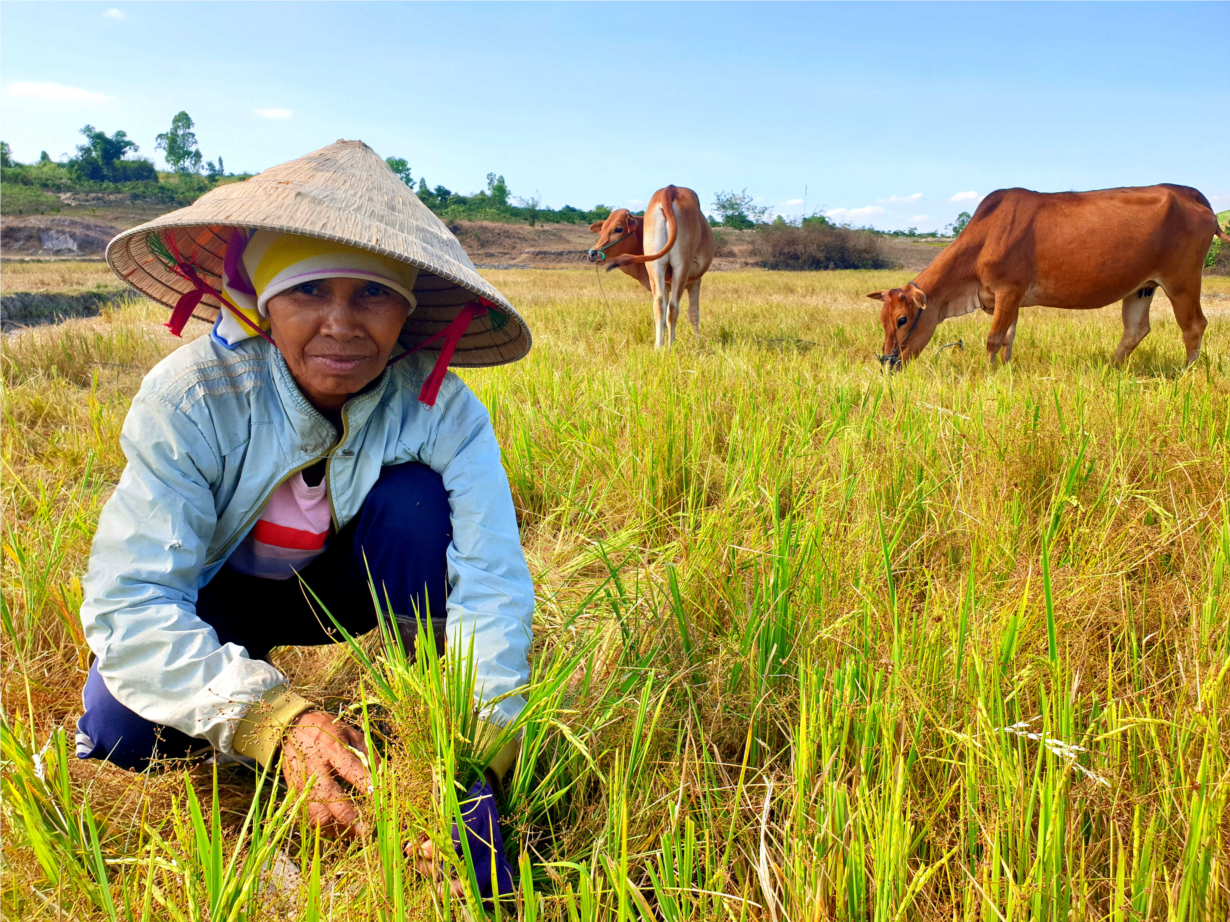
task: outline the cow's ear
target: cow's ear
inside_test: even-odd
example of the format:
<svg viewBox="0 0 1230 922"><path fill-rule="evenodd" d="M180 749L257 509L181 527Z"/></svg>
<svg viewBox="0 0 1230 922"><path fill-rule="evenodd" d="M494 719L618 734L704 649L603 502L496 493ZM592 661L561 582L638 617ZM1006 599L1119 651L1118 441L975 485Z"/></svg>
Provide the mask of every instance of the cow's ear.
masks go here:
<svg viewBox="0 0 1230 922"><path fill-rule="evenodd" d="M592 223L589 228L591 232L596 233L601 233L605 222L600 221Z"/></svg>
<svg viewBox="0 0 1230 922"><path fill-rule="evenodd" d="M638 224L637 218L632 215L628 215L625 222L628 231L631 232L635 230Z"/></svg>
<svg viewBox="0 0 1230 922"><path fill-rule="evenodd" d="M867 294L866 297L872 299L881 301L885 300L886 291L880 290L882 291L877 291Z"/></svg>

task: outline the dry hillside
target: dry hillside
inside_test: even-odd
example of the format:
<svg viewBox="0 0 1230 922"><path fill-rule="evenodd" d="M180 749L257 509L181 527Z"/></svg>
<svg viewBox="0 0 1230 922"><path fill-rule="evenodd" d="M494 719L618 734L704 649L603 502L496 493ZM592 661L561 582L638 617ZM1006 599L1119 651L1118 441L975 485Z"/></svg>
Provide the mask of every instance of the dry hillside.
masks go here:
<svg viewBox="0 0 1230 922"><path fill-rule="evenodd" d="M158 212L120 203L66 204L60 214L50 215L5 216L0 224L0 256L11 258L97 259L103 255L107 242L119 232L153 218ZM550 224L535 226L488 222L455 222L449 225L479 268L573 268L586 265L585 252L597 238L585 225ZM718 230L714 270L723 271L750 268L757 265L752 246L753 231ZM886 255L905 269L918 271L925 267L939 250L937 246L888 238L880 241Z"/></svg>

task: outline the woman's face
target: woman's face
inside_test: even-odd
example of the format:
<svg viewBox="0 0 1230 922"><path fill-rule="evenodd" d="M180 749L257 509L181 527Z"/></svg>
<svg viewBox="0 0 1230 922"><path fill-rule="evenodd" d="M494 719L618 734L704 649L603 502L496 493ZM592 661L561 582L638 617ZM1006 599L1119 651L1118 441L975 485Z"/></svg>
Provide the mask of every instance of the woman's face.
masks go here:
<svg viewBox="0 0 1230 922"><path fill-rule="evenodd" d="M336 411L383 372L411 308L405 297L375 282L350 278L332 278L308 282L270 298L267 305L272 335L301 391L321 411Z"/></svg>

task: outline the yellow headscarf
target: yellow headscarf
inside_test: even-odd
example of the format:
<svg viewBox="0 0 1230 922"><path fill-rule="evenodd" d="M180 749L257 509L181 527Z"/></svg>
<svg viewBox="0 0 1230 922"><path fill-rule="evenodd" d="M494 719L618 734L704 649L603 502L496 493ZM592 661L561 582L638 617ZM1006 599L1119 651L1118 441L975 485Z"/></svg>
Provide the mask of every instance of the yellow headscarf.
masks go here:
<svg viewBox="0 0 1230 922"><path fill-rule="evenodd" d="M254 327L266 332L269 328L266 306L270 298L305 282L335 277L370 279L406 297L413 311L417 304L413 291L418 272L417 267L362 250L322 239L270 231L255 231L245 241L237 236L230 246L243 246L242 259L227 258L222 278L222 295L234 311L242 314L249 323L243 323L230 309L221 311L211 334L216 342L228 348L257 334Z"/></svg>

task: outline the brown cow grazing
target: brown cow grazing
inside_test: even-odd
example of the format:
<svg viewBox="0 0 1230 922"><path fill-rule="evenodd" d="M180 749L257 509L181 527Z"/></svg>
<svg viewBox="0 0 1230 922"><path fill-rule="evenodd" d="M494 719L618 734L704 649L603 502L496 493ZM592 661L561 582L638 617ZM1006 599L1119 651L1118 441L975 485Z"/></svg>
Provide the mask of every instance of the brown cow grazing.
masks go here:
<svg viewBox="0 0 1230 922"><path fill-rule="evenodd" d="M689 297L688 316L698 337L700 332L699 297L701 278L711 264L714 253L714 238L695 191L670 185L654 193L642 219L623 209L615 210L605 221L593 223L589 229L601 236L587 254L591 263L606 262L608 271L619 267L653 293L656 347L662 347L669 327L669 343L674 344L682 290L687 290ZM646 247L654 251L646 255Z"/></svg>
<svg viewBox="0 0 1230 922"><path fill-rule="evenodd" d="M886 339L880 361L894 367L917 356L931 339L940 321L981 309L994 315L986 346L992 366L1001 347L1004 361L1010 360L1020 306L1042 305L1067 309L1094 309L1121 299L1124 331L1113 360L1123 362L1150 330L1149 309L1156 286L1165 289L1184 337L1188 365L1196 359L1207 323L1200 306L1201 268L1213 236L1228 242L1207 199L1195 188L1166 184L1076 193L1040 193L1018 188L995 191L982 200L964 231L912 282L903 287L867 295L882 302L881 317Z"/></svg>

